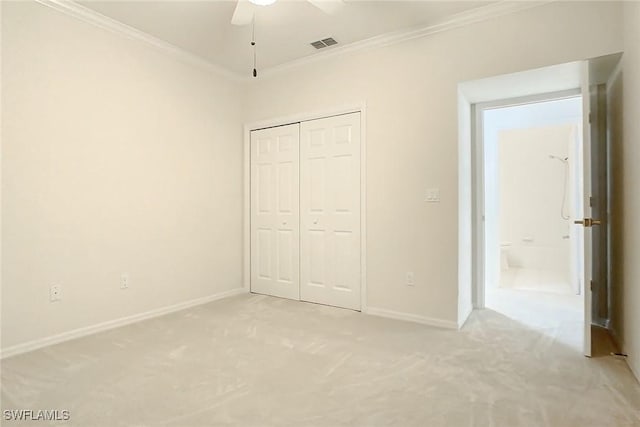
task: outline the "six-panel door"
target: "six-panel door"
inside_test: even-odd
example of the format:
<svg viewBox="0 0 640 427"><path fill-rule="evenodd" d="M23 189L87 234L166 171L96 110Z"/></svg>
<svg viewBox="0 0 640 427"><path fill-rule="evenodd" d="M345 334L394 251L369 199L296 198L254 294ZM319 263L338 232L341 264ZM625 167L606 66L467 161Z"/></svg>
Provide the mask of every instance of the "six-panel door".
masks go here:
<svg viewBox="0 0 640 427"><path fill-rule="evenodd" d="M360 309L360 168L360 112L303 122L300 126L300 177L301 268L300 293L301 300L358 310Z"/></svg>
<svg viewBox="0 0 640 427"><path fill-rule="evenodd" d="M251 132L251 197L250 216L251 252L251 292L299 300L300 296L299 277L299 229L299 123Z"/></svg>
<svg viewBox="0 0 640 427"><path fill-rule="evenodd" d="M251 291L276 296L359 310L360 306L361 278L360 215L361 211L360 154L360 113L353 113L260 130L251 132Z"/></svg>

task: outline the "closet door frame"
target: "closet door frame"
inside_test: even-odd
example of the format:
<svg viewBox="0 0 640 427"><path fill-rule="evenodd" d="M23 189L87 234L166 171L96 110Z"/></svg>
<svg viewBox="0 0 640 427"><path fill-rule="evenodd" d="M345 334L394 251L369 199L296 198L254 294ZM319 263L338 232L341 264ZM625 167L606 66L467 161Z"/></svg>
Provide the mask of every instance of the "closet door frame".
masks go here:
<svg viewBox="0 0 640 427"><path fill-rule="evenodd" d="M366 103L355 104L322 111L295 114L290 116L280 117L244 124L243 171L243 183L244 187L243 208L243 287L246 292L250 292L251 268L251 150L251 131L278 126L325 118L333 116L359 112L360 116L360 233L360 282L361 286L360 293L361 302L360 307L361 312L367 312L366 250L366 124Z"/></svg>

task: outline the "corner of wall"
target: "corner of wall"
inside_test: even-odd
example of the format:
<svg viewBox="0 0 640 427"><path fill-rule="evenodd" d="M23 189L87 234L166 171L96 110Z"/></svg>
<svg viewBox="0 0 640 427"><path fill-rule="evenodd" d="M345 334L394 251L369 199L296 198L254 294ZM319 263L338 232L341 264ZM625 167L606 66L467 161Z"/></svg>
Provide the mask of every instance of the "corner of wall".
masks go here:
<svg viewBox="0 0 640 427"><path fill-rule="evenodd" d="M623 200L622 225L623 236L622 253L624 269L623 274L623 351L628 354L627 363L640 381L640 266L636 261L636 255L640 245L640 227L635 219L640 215L640 173L636 165L640 158L640 148L637 143L640 139L640 122L636 119L640 114L640 2L624 2L624 37L623 102L623 134L622 148L623 152L622 193Z"/></svg>
<svg viewBox="0 0 640 427"><path fill-rule="evenodd" d="M472 170L471 105L459 87L458 94L458 286L457 323L460 329L473 310L472 295L473 256L474 252L472 243L473 223L472 193L473 183Z"/></svg>

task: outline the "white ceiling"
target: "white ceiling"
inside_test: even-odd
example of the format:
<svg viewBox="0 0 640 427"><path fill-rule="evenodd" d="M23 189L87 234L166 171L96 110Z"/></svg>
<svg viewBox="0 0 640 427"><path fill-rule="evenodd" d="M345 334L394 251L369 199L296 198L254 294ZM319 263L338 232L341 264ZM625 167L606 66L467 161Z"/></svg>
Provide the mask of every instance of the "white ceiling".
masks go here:
<svg viewBox="0 0 640 427"><path fill-rule="evenodd" d="M258 68L262 70L334 48L325 48L319 51L310 46L310 42L329 37L336 39L341 46L384 34L409 28L432 25L456 14L495 2L491 1L372 1L348 0L338 12L332 15L327 15L306 1L280 0L270 6L256 7L256 32ZM230 71L248 76L252 70L251 25L240 27L229 24L235 8L235 1L110 1L78 1L81 5L156 37Z"/></svg>

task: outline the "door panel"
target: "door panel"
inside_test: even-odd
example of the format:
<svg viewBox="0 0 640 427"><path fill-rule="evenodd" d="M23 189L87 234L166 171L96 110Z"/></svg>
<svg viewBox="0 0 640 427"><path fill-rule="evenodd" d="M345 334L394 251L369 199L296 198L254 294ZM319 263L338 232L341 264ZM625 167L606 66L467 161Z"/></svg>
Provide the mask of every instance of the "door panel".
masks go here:
<svg viewBox="0 0 640 427"><path fill-rule="evenodd" d="M358 310L360 309L360 255L360 112L301 123L300 136L301 244L300 296L302 300Z"/></svg>
<svg viewBox="0 0 640 427"><path fill-rule="evenodd" d="M609 282L608 273L610 269L608 263L608 166L608 153L606 140L607 136L606 84L591 84L591 100L590 104L591 112L590 134L591 138L591 196L590 203L592 217L601 220L601 225L592 228L593 281L592 292L592 323L602 327L607 327L610 315L609 310Z"/></svg>
<svg viewBox="0 0 640 427"><path fill-rule="evenodd" d="M580 221L586 218L591 218L592 213L590 199L591 195L592 179L591 173L592 167L591 163L592 159L591 153L591 129L590 125L591 105L590 80L589 65L588 61L584 61L582 65L582 82L583 118L582 151L581 165L583 174L582 179L582 192L583 200L581 212L577 212L576 218ZM592 238L591 228L580 224L577 235L581 235L583 244L583 256L582 271L580 275L584 298L584 355L590 357L592 353L591 335L592 313L592 293L591 289L593 257Z"/></svg>
<svg viewBox="0 0 640 427"><path fill-rule="evenodd" d="M299 124L260 130L251 132L251 284L251 291L276 296L299 300L299 133Z"/></svg>
<svg viewBox="0 0 640 427"><path fill-rule="evenodd" d="M310 158L304 169L308 169L308 178L305 195L309 197L309 211L318 214L324 213L326 196L326 188L325 184L326 174L326 158Z"/></svg>
<svg viewBox="0 0 640 427"><path fill-rule="evenodd" d="M257 237L257 251L254 257L253 257L258 265L258 270L257 272L258 278L270 280L272 279L271 268L271 250L272 246L271 239L271 229L262 229L258 228L256 233Z"/></svg>

